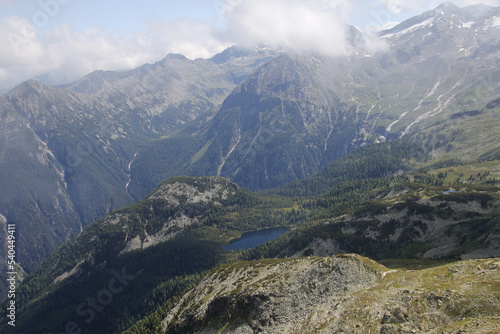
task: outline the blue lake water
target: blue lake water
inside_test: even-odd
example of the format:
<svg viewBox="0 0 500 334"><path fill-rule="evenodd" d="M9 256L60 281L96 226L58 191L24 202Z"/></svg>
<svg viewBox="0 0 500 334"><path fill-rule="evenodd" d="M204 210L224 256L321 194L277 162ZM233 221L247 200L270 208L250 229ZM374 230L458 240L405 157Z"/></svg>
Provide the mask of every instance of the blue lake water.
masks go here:
<svg viewBox="0 0 500 334"><path fill-rule="evenodd" d="M274 228L270 228L257 231L249 232L245 233L239 238L234 240L227 245L223 246L224 250L228 250L247 249L252 248L265 243L280 236L281 235L289 231L291 229L288 227L276 227Z"/></svg>

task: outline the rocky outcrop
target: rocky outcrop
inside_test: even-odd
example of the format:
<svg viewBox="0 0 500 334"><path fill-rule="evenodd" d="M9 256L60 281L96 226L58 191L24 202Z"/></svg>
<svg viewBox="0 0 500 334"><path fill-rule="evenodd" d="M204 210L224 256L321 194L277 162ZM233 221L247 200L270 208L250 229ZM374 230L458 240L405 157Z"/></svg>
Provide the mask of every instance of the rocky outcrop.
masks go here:
<svg viewBox="0 0 500 334"><path fill-rule="evenodd" d="M202 219L209 207L219 206L236 194L240 187L226 179L221 177L175 177L165 181L148 196L141 204L147 208L147 214L136 216L128 212L117 212L105 218L106 223L116 224L122 221L126 229L133 230L130 226L132 221L139 221L141 233L128 233L125 242L125 246L119 255L121 255L136 249L144 249L169 240L188 227ZM161 216L161 222L158 227L157 216Z"/></svg>
<svg viewBox="0 0 500 334"><path fill-rule="evenodd" d="M144 236L137 235L132 239L126 241L126 246L118 255L122 255L133 250L140 249L145 249L163 242L168 240L172 238L185 228L189 226L198 221L198 219L189 217L185 215L181 214L180 217L171 218L166 220L163 226L160 231L150 236L144 229Z"/></svg>
<svg viewBox="0 0 500 334"><path fill-rule="evenodd" d="M171 310L163 322L166 333L371 333L419 333L494 332L500 329L499 307L498 302L500 259L470 260L422 270L391 270L356 254L322 258L316 257L245 262L222 266L212 271Z"/></svg>
<svg viewBox="0 0 500 334"><path fill-rule="evenodd" d="M375 284L389 270L373 262L356 255L346 255L326 258L272 259L223 266L213 271L194 289L184 296L178 304L168 315L164 321L168 333L196 332L205 333L215 333L219 331L239 333L269 332L278 333L302 332L305 328L303 322L323 316L340 301L341 297Z"/></svg>
<svg viewBox="0 0 500 334"><path fill-rule="evenodd" d="M220 205L220 201L226 200L230 195L234 195L236 190L240 188L237 185L224 178L218 177L190 178L184 178L173 178L165 182L152 193L148 198L150 200L160 199L177 206L183 201L188 204L203 203L212 203Z"/></svg>
<svg viewBox="0 0 500 334"><path fill-rule="evenodd" d="M500 256L500 234L498 208L499 202L495 197L483 192L456 192L448 194L439 193L430 198L421 198L417 200L403 200L406 195L389 199L379 200L358 207L355 213L318 223L307 246L294 252L284 252L280 254L294 257L314 255L319 256L328 256L348 252L355 252L378 259L403 257L435 259L442 258L454 258L467 259L496 257Z"/></svg>

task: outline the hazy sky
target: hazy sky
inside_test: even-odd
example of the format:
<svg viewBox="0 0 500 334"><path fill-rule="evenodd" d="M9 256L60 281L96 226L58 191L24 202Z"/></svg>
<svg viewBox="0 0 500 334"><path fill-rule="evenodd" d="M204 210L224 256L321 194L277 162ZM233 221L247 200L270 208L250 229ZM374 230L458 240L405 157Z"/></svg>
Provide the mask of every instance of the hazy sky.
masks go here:
<svg viewBox="0 0 500 334"><path fill-rule="evenodd" d="M332 55L341 54L344 45L344 32L346 24L352 24L362 28L380 26L401 21L437 6L442 1L426 0L186 0L180 1L156 0L0 0L0 92L4 92L25 80L42 76L54 83L64 83L73 81L96 69L113 70L131 69L146 63L156 62L169 53L180 53L190 58L207 58L231 45L243 45L251 47L263 43L277 47L299 51L313 51ZM457 0L453 1L458 7L481 3L492 6L500 6L500 0Z"/></svg>

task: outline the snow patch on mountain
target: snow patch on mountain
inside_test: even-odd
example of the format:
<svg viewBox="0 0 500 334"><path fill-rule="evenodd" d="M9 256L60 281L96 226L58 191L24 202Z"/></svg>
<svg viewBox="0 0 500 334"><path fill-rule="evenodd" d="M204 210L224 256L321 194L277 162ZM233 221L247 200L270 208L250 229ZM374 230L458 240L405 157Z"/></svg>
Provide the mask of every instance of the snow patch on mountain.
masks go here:
<svg viewBox="0 0 500 334"><path fill-rule="evenodd" d="M383 37L390 38L397 36L400 36L417 30L426 27L432 27L435 18L433 17L426 20L411 26L401 31L394 33L390 33L383 36Z"/></svg>
<svg viewBox="0 0 500 334"><path fill-rule="evenodd" d="M500 17L496 16L494 16L490 21L489 19L485 25L485 30L489 28L496 28L500 27Z"/></svg>
<svg viewBox="0 0 500 334"><path fill-rule="evenodd" d="M476 23L474 22L470 21L468 22L462 23L462 26L460 27L465 28L470 28Z"/></svg>

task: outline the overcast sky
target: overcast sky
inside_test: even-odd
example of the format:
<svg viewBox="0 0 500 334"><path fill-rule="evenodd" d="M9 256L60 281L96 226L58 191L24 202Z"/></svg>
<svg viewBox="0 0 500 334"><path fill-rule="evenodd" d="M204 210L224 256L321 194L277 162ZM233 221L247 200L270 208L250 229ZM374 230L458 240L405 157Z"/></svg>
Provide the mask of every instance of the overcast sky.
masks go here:
<svg viewBox="0 0 500 334"><path fill-rule="evenodd" d="M180 53L190 58L207 58L232 45L242 45L250 47L264 43L276 47L298 51L311 51L333 55L343 54L345 24L353 24L360 28L383 26L406 19L437 6L441 1L425 0L175 0L0 0L0 92L5 92L27 79L43 77L54 84L72 82L96 69L111 70L123 70L158 61L169 53ZM500 0L457 0L452 2L460 7L480 3L492 6L500 6Z"/></svg>

